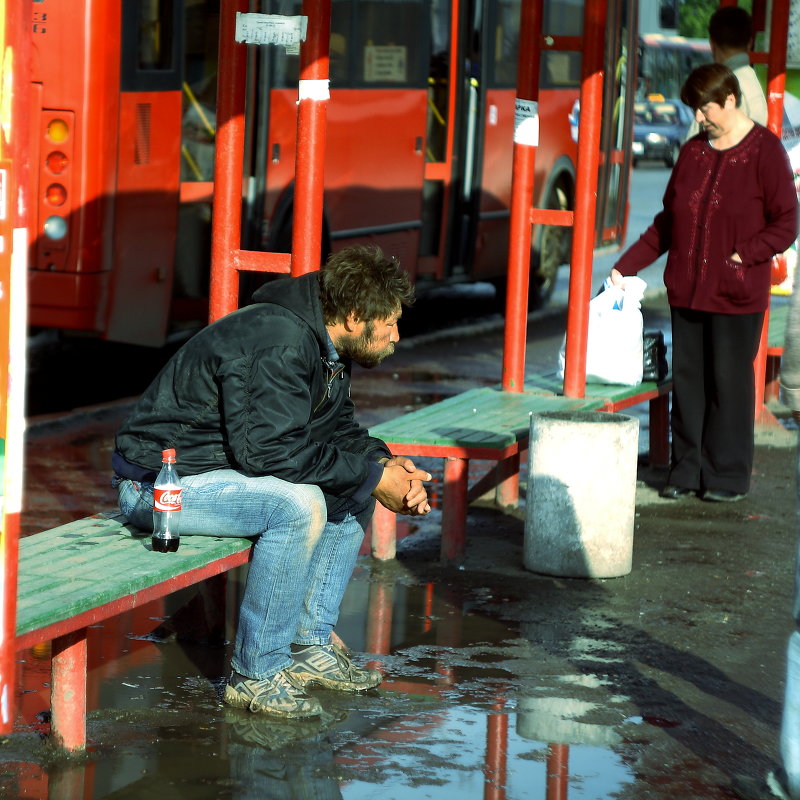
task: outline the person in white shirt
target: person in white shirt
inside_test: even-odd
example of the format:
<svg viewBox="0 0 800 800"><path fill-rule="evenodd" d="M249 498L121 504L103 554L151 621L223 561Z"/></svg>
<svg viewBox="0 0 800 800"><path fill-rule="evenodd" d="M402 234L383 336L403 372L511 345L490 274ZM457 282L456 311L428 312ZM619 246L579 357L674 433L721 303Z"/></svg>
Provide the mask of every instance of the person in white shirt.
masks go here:
<svg viewBox="0 0 800 800"><path fill-rule="evenodd" d="M739 82L741 93L740 110L753 121L765 126L767 122L767 104L764 92L756 74L749 61L749 51L752 46L754 33L751 15L745 9L738 6L725 6L716 10L709 20L708 30L712 56L715 62L723 64L731 69ZM686 136L687 140L699 132L699 124L695 119L690 126Z"/></svg>

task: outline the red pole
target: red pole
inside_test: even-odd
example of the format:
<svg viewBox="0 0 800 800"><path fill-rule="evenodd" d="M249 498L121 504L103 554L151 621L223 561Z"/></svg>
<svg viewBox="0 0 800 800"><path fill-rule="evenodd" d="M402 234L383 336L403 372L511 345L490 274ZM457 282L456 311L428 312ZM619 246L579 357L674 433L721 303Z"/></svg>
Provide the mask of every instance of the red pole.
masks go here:
<svg viewBox="0 0 800 800"><path fill-rule="evenodd" d="M485 777L484 790L484 800L505 800L506 794L507 772L507 755L508 717L507 713L494 713L487 716L487 746L484 773ZM502 709L502 702L494 707Z"/></svg>
<svg viewBox="0 0 800 800"><path fill-rule="evenodd" d="M567 800L568 786L568 764L569 746L564 744L552 744L548 744L548 752L546 766L547 771L546 778L546 800Z"/></svg>
<svg viewBox="0 0 800 800"><path fill-rule="evenodd" d="M86 628L60 637L53 641L52 661L51 706L52 717L51 728L54 740L57 746L73 751L85 748L86 740L86 723L87 649Z"/></svg>
<svg viewBox="0 0 800 800"><path fill-rule="evenodd" d="M16 605L18 562L18 543L22 502L25 369L27 332L27 258L29 211L30 132L31 114L29 84L31 61L30 21L26 5L18 3L4 3L0 11L4 16L0 30L0 49L3 53L0 77L9 93L3 125L0 129L0 234L2 241L0 252L0 396L5 400L0 406L0 442L2 449L0 460L0 566L2 581L0 592L0 735L9 733L13 730L16 651Z"/></svg>
<svg viewBox="0 0 800 800"><path fill-rule="evenodd" d="M536 150L538 146L538 104L542 15L542 0L531 0L521 3L517 88L513 153L506 311L502 385L504 391L523 392L524 384L531 242L531 218Z"/></svg>
<svg viewBox="0 0 800 800"><path fill-rule="evenodd" d="M768 128L778 136L781 135L782 126L789 13L789 0L773 0L768 60L767 91L768 117ZM755 415L757 420L763 416L770 420L771 416L764 414L765 408L764 403L769 320L769 307L765 313L759 347L754 364L755 398Z"/></svg>
<svg viewBox="0 0 800 800"><path fill-rule="evenodd" d="M212 232L209 322L215 321L238 307L238 272L233 265L233 256L240 248L241 234L242 173L245 131L245 107L244 92L246 72L246 45L235 41L236 11L248 11L248 0L221 0L217 92L217 116L218 122L215 153L214 192L214 211L212 219Z"/></svg>
<svg viewBox="0 0 800 800"><path fill-rule="evenodd" d="M292 247L292 275L298 275L319 269L321 256L325 148L326 144L326 113L329 94L329 53L331 0L303 0L303 15L308 17L307 38L301 46L301 63L297 125L297 139Z"/></svg>
<svg viewBox="0 0 800 800"><path fill-rule="evenodd" d="M366 649L371 653L387 655L391 652L391 637L394 595L394 585L387 582L371 582L369 587L368 602L368 614L366 630Z"/></svg>
<svg viewBox="0 0 800 800"><path fill-rule="evenodd" d="M440 552L441 560L447 562L457 561L463 559L466 545L466 513L468 502L468 474L469 460L461 458L448 456L444 460L442 515L441 525L442 529L442 538Z"/></svg>
<svg viewBox="0 0 800 800"><path fill-rule="evenodd" d="M570 397L583 397L585 393L586 349L588 334L588 310L591 290L592 260L594 245L603 89L603 62L607 0L587 0L584 5L584 42L575 202L573 243L570 273L565 362L564 395Z"/></svg>

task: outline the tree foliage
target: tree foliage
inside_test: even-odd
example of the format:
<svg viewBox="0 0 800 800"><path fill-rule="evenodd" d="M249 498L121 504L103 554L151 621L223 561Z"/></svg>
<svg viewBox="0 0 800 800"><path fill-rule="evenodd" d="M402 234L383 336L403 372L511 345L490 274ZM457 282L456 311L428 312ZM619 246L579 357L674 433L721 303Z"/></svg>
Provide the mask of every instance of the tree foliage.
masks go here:
<svg viewBox="0 0 800 800"><path fill-rule="evenodd" d="M678 33L683 36L694 38L708 38L708 21L713 13L719 6L718 0L679 0ZM740 0L739 5L752 13L752 0Z"/></svg>

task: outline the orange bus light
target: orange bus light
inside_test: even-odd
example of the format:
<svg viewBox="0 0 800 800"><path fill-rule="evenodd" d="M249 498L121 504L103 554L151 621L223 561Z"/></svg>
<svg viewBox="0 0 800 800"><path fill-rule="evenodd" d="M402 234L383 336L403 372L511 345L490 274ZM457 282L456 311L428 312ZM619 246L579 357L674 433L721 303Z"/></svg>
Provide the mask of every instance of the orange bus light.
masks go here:
<svg viewBox="0 0 800 800"><path fill-rule="evenodd" d="M64 218L56 215L48 217L44 224L44 234L50 239L56 241L60 240L66 237L67 233L67 224Z"/></svg>
<svg viewBox="0 0 800 800"><path fill-rule="evenodd" d="M69 127L65 121L57 118L50 122L47 127L47 135L51 141L58 143L65 141L69 134Z"/></svg>
<svg viewBox="0 0 800 800"><path fill-rule="evenodd" d="M60 184L55 183L48 186L45 195L46 200L49 204L57 207L63 205L66 200L67 194L65 187Z"/></svg>
<svg viewBox="0 0 800 800"><path fill-rule="evenodd" d="M45 165L50 172L57 175L62 173L68 164L68 158L62 151L54 151L49 153L45 161Z"/></svg>

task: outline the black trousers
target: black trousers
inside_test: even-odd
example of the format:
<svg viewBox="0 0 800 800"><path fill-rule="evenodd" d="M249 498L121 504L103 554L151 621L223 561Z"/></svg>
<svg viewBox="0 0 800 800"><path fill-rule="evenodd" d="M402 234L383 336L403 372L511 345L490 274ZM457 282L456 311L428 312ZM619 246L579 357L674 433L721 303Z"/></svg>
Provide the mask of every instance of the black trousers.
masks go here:
<svg viewBox="0 0 800 800"><path fill-rule="evenodd" d="M696 490L721 489L744 493L749 489L754 447L754 417L755 389L753 364L757 351L763 323L764 313L735 315L704 312L672 307L671 311L673 348L672 455L669 484Z"/></svg>

